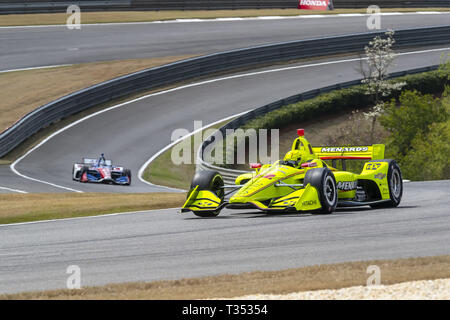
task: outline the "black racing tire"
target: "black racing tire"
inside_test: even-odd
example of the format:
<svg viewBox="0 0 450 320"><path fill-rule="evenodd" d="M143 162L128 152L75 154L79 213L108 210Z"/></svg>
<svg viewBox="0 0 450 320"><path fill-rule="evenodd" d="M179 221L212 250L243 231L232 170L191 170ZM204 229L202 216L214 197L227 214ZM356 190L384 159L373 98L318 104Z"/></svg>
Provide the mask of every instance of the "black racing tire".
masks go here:
<svg viewBox="0 0 450 320"><path fill-rule="evenodd" d="M131 184L131 180L132 176L131 174L131 170L127 169L126 168L123 172L123 176L127 176L129 180L129 183L128 183L124 185L130 186Z"/></svg>
<svg viewBox="0 0 450 320"><path fill-rule="evenodd" d="M321 206L321 209L315 210L314 213L326 214L330 214L336 209L338 200L338 192L335 178L332 172L327 168L315 168L307 171L304 180L304 185L310 184L317 189Z"/></svg>
<svg viewBox="0 0 450 320"><path fill-rule="evenodd" d="M224 198L225 193L223 187L224 183L223 178L219 172L211 170L202 170L204 171L199 171L195 174L191 184L191 190L188 195L189 196L192 191L197 185L199 186L198 190L205 190L212 191L220 200L222 202ZM217 210L213 211L194 211L194 215L205 218L211 217L215 217L219 215L220 211Z"/></svg>
<svg viewBox="0 0 450 320"><path fill-rule="evenodd" d="M395 160L389 159L385 159L381 160L375 160L372 162L388 162L389 167L388 168L387 179L389 190L390 196L390 200L382 203L375 204L369 205L373 208L392 208L397 207L400 203L402 198L403 192L403 181L401 171L398 165Z"/></svg>
<svg viewBox="0 0 450 320"><path fill-rule="evenodd" d="M199 217L206 218L211 218L216 217L218 216L220 212L218 211L193 211L194 214Z"/></svg>

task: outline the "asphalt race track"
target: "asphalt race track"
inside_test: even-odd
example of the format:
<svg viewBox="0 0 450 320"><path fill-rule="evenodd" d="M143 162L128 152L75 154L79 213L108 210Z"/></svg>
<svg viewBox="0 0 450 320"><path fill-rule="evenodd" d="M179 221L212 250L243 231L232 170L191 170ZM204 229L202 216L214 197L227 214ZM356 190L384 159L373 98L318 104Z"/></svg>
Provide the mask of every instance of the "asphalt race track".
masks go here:
<svg viewBox="0 0 450 320"><path fill-rule="evenodd" d="M88 286L119 282L160 280L261 270L273 270L319 264L361 260L400 258L450 254L449 180L433 182L406 183L403 201L398 208L376 210L364 207L356 209L340 209L331 215L291 214L287 215L269 215L251 211L223 211L218 218L210 219L197 218L192 214L179 214L173 209L111 216L0 226L0 293L18 292L42 289L65 288L67 277L66 270L69 265L78 265L81 269L81 286Z"/></svg>
<svg viewBox="0 0 450 320"><path fill-rule="evenodd" d="M366 22L367 17L354 17L339 17L310 18L275 20L223 21L151 24L123 24L82 26L81 30L68 30L66 26L46 27L27 27L0 28L0 71L22 68L98 61L202 54L246 47L254 45L334 35L367 32ZM442 14L408 14L381 17L381 27L394 29L445 25L449 23L450 13Z"/></svg>
<svg viewBox="0 0 450 320"><path fill-rule="evenodd" d="M93 117L72 127L53 138L19 162L16 168L21 174L68 188L86 192L134 192L167 191L167 189L147 185L138 180L136 176L139 169L147 160L170 143L172 131L178 128L193 130L194 120L202 120L204 125L301 92L337 83L362 78L358 71L359 61L335 63L329 59L305 63L303 68L259 74L207 83L145 98ZM80 161L82 156L95 157L102 152L119 164L132 169L133 177L132 187L120 186L84 184L71 180L72 163ZM0 186L31 192L67 192L68 190L20 178L10 171L9 166L0 166ZM405 70L439 63L441 55L448 50L437 51L398 56L396 65L392 71ZM291 66L278 66L271 69L287 68ZM322 65L326 61L334 63ZM352 57L345 57L346 61Z"/></svg>
<svg viewBox="0 0 450 320"><path fill-rule="evenodd" d="M143 163L170 142L171 132L178 127L192 130L194 120L203 120L205 125L224 118L300 92L361 77L354 69L359 65L358 61L329 65L308 67L216 82L150 97L92 118L77 125L54 138L28 156L16 166L17 171L34 179L48 182L52 185L24 179L11 171L8 166L0 166L0 193L21 191L30 192L64 192L76 190L90 192L143 192L168 190L150 186L139 181L136 176ZM171 55L196 54L249 46L259 44L322 36L366 31L366 17L328 17L322 18L220 22L215 21L205 22L152 24L123 24L83 26L81 30L67 30L65 26L0 28L0 70L35 66L85 62L104 60ZM133 174L133 183L131 187L81 185L70 180L71 165L85 156L96 157L103 151L118 164L129 167ZM447 24L450 14L382 16L382 28L404 28ZM399 63L393 71L438 64L443 50L430 53L399 57ZM169 51L159 51L164 47Z"/></svg>
<svg viewBox="0 0 450 320"><path fill-rule="evenodd" d="M161 280L261 270L275 270L319 264L362 260L400 258L450 254L450 224L449 205L450 181L405 183L404 197L399 208L374 210L367 207L354 209L341 208L331 215L292 214L286 215L271 215L253 211L223 211L217 219L200 219L191 214L180 214L174 209L8 225L0 225L0 293L66 288L67 266L76 265L81 268L82 287L120 282ZM291 65L282 65L239 73L239 77L221 76L208 81L149 96L89 118L60 133L32 152L16 165L18 172L33 179L28 180L12 172L9 166L0 166L0 192L154 192L168 189L142 183L136 176L139 169L150 157L169 144L172 131L178 128L193 129L193 120L201 120L206 125L294 94L337 83L361 78L356 57L348 57L315 60ZM266 43L366 31L365 17L329 17L323 18L254 21L84 26L77 36L63 27L0 28L0 70L104 60L205 53ZM80 160L82 156L96 157L102 152L134 173L131 187L83 184L71 180L72 163ZM443 53L449 52L449 48L413 48L399 54L392 72L438 64ZM448 24L449 15L402 15L382 18L383 27L403 28Z"/></svg>

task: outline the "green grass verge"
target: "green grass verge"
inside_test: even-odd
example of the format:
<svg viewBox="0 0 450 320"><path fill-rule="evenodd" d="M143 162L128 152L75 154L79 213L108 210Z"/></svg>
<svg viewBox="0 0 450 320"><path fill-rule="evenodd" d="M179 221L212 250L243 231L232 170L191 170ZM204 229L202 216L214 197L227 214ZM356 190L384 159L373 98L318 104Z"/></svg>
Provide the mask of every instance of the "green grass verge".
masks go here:
<svg viewBox="0 0 450 320"><path fill-rule="evenodd" d="M188 190L193 176L195 172L195 164L185 164L175 165L172 160L172 153L174 149L186 140L180 142L177 146L174 146L163 153L148 165L143 174L143 179L155 184L160 185ZM232 120L232 119L208 127L200 133L206 137L211 133L210 130L217 129ZM192 136L186 139L191 139L191 155L190 159L195 160L197 151L194 146L194 140Z"/></svg>
<svg viewBox="0 0 450 320"><path fill-rule="evenodd" d="M0 194L0 224L5 224L55 219L79 217L91 216L114 213L168 208L181 207L185 200L186 195L183 193L162 193L128 194L92 193L58 193L54 194Z"/></svg>
<svg viewBox="0 0 450 320"><path fill-rule="evenodd" d="M143 179L155 184L160 185L187 190L188 190L190 186L190 182L195 172L195 164L187 164L175 165L172 163L171 154L172 148L162 154L149 165L144 172Z"/></svg>

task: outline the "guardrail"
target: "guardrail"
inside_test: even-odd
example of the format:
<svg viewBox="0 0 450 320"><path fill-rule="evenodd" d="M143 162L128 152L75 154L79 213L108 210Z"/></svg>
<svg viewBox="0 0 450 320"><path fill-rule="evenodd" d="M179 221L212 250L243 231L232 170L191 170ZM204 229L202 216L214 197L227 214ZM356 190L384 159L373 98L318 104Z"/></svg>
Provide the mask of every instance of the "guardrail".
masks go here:
<svg viewBox="0 0 450 320"><path fill-rule="evenodd" d="M65 12L68 6L74 4L78 5L82 11L94 11L149 10L155 11L164 10L225 10L248 9L293 9L297 8L298 0L163 0L107 0L103 1L95 0L86 0L76 1L58 0L54 1L42 0L0 0L0 14L30 13ZM334 8L366 8L371 5L377 5L383 8L413 8L442 7L450 7L449 0L334 0Z"/></svg>
<svg viewBox="0 0 450 320"><path fill-rule="evenodd" d="M71 5L76 5L80 7L81 11L85 12L88 11L121 11L132 10L132 0L103 0L105 1L93 0L70 1L64 0L55 1L39 0L33 0L29 1L19 0L16 1L12 0L0 0L0 14L11 14L34 13L59 13L66 12L68 7Z"/></svg>
<svg viewBox="0 0 450 320"><path fill-rule="evenodd" d="M450 7L450 2L446 0L393 0L395 1L389 0L334 0L334 8L366 8L371 5L377 5L381 8L428 8L433 7L437 8L442 7Z"/></svg>
<svg viewBox="0 0 450 320"><path fill-rule="evenodd" d="M320 94L361 84L361 79L359 79L312 90L285 98L271 103L255 109L245 114L234 119L215 131L216 132L204 140L197 153L197 165L196 170L214 170L219 172L223 176L225 184L234 184L236 177L244 173L248 173L249 171L235 170L221 167L208 163L203 160L203 153L206 147L214 143L213 137L219 130L222 137L226 137L227 129L237 129L254 118L258 117L287 105L314 98ZM412 74L420 73L435 70L440 66L435 65L433 66L413 69L405 71L397 72L390 74L389 78L394 78Z"/></svg>
<svg viewBox="0 0 450 320"><path fill-rule="evenodd" d="M289 61L297 59L324 56L334 54L362 52L365 45L377 35L382 35L382 32L372 32L361 34L356 34L287 42L253 47L202 56L140 71L95 85L68 95L42 106L26 115L11 127L0 134L0 157L4 156L25 140L37 132L53 123L91 107L133 94L175 84L179 82L212 75L221 72L227 72L238 69L247 68L278 62ZM450 43L450 26L435 27L398 30L395 35L396 41L396 48L403 48L413 46L436 45Z"/></svg>

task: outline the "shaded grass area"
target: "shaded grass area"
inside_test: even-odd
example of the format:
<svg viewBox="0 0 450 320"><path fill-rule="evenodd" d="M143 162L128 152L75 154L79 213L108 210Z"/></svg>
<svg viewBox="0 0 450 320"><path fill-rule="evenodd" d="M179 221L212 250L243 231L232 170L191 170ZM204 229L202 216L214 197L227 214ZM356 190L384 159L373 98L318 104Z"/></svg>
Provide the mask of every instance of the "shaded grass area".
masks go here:
<svg viewBox="0 0 450 320"><path fill-rule="evenodd" d="M79 64L70 66L0 73L0 114L0 132L6 129L28 113L37 108L56 99L78 90L124 75L144 69L161 65L188 58L193 56L173 56L171 57L127 60Z"/></svg>
<svg viewBox="0 0 450 320"><path fill-rule="evenodd" d="M440 256L390 260L379 260L322 265L276 271L261 271L230 275L231 274L198 278L164 281L116 284L96 287L89 287L78 290L58 290L4 295L0 295L0 299L195 299L218 298L229 298L252 294L282 294L305 291L325 289L336 289L354 286L366 285L367 279L371 274L366 272L369 265L377 265L381 272L381 284L385 285L417 280L432 280L450 277L450 255Z"/></svg>
<svg viewBox="0 0 450 320"><path fill-rule="evenodd" d="M143 177L146 180L154 184L183 189L185 190L189 190L191 181L195 173L196 166L194 162L196 158L197 152L196 146L194 144L194 136L191 136L163 153L148 165L144 172ZM176 154L181 147L183 145L187 147L190 141L190 158L193 162L190 164L185 164L175 165L172 159L172 152L175 156L183 154L181 153ZM217 129L221 127L233 119L228 120L214 125L194 135L198 136L201 140L201 137L206 138Z"/></svg>
<svg viewBox="0 0 450 320"><path fill-rule="evenodd" d="M154 184L187 190L190 188L190 183L195 171L195 164L186 164L174 165L171 158L171 154L172 148L162 154L151 163L145 170L142 178Z"/></svg>
<svg viewBox="0 0 450 320"><path fill-rule="evenodd" d="M81 16L81 24L100 23L141 22L172 20L177 19L207 19L231 17L281 16L312 15L316 14L327 15L350 13L366 13L366 9L336 9L332 11L305 10L291 9L253 9L231 10L203 10L183 11L179 10L161 11L133 11L111 12L83 12ZM21 14L1 15L0 26L37 25L44 25L65 24L68 17L66 13L50 13L48 14ZM450 11L450 8L387 8L381 10L384 12L405 12L428 11Z"/></svg>
<svg viewBox="0 0 450 320"><path fill-rule="evenodd" d="M186 195L183 193L161 193L127 194L91 193L57 193L55 194L0 194L0 224L4 224L54 219L90 216L112 213L169 208L180 207L184 202Z"/></svg>

